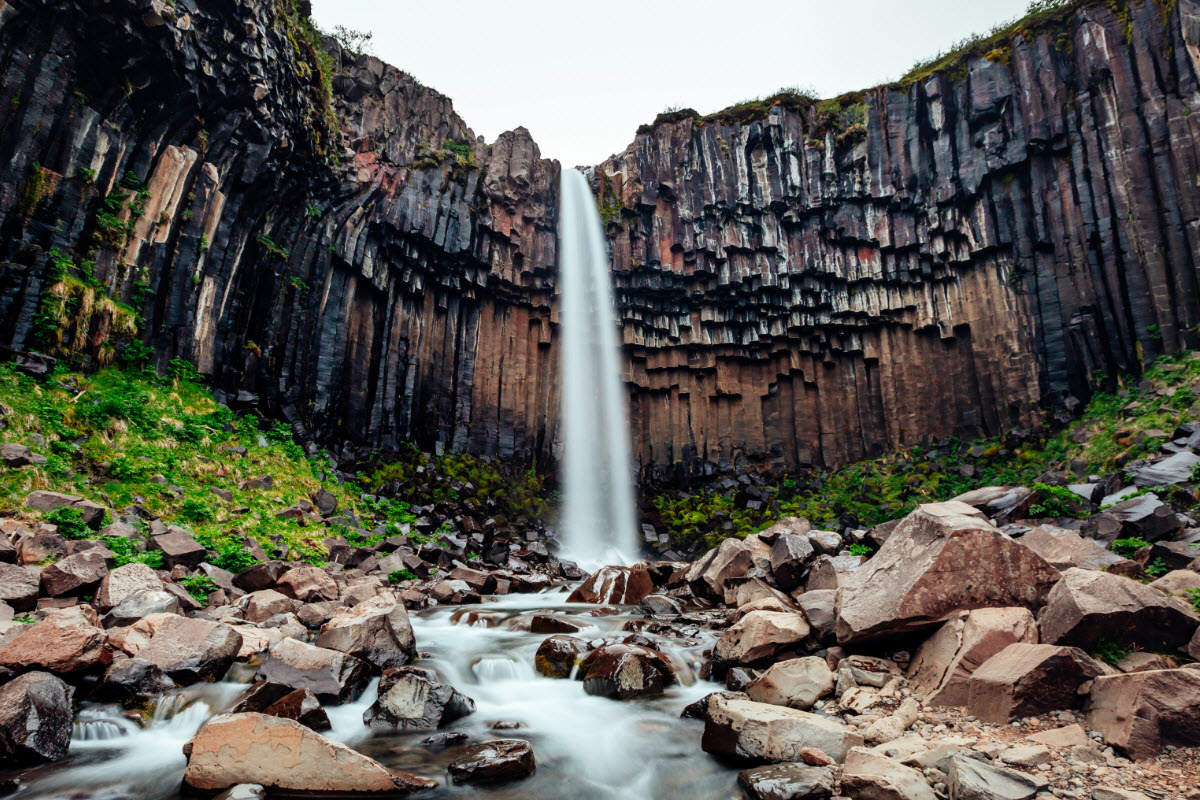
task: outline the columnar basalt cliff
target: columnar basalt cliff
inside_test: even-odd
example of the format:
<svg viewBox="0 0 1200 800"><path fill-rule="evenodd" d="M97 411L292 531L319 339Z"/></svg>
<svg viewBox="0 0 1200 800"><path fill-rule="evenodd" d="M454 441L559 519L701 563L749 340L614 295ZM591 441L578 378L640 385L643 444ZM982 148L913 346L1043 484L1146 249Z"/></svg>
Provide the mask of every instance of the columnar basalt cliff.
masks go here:
<svg viewBox="0 0 1200 800"><path fill-rule="evenodd" d="M1068 396L1086 397L1100 376L1135 372L1149 359L1196 343L1200 197L1200 83L1200 3L1158 1L1092 3L941 73L829 104L789 96L704 118L685 112L665 116L597 170L596 188L609 220L630 371L637 450L644 465L775 467L844 463L933 437L992 433L1014 425L1030 425Z"/></svg>
<svg viewBox="0 0 1200 800"><path fill-rule="evenodd" d="M332 64L318 55L315 34L291 0L224 0L168 4L155 0L26 0L0 4L0 92L0 149L5 154L0 199L3 262L0 266L0 337L15 348L46 348L36 335L45 293L69 297L75 317L48 320L65 334L51 349L110 360L120 318L101 311L105 295L126 300L144 319L141 335L154 348L160 368L176 356L190 361L229 394L283 413L302 432L328 444L387 449L407 440L527 461L551 450L556 403L550 321L557 162L544 161L526 130L505 133L490 147L475 137L443 97L375 58L351 56L327 39ZM61 280L49 270L52 249L70 256L86 273ZM323 80L332 82L332 109L326 106Z"/></svg>
<svg viewBox="0 0 1200 800"><path fill-rule="evenodd" d="M612 243L634 423L635 456L646 474L838 464L931 437L988 433L1037 422L1061 400L1195 341L1200 147L1200 0L1084 0L1081 8L920 79L821 104L790 96L709 116L675 114L641 130L630 148L596 168L593 180ZM121 355L120 343L140 337L161 369L173 358L189 359L235 402L259 403L341 457L411 441L552 466L557 442L555 236L558 163L544 159L523 128L485 145L454 112L449 100L373 57L354 57L326 40L333 62L324 59L302 8L291 0L21 0L0 2L0 343L103 363Z"/></svg>

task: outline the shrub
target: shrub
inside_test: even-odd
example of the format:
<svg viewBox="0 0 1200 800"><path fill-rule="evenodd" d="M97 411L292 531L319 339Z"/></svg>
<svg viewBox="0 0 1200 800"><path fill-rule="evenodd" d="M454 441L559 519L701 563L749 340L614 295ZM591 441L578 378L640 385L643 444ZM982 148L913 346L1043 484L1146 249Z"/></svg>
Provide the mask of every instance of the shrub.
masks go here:
<svg viewBox="0 0 1200 800"><path fill-rule="evenodd" d="M1117 641L1100 638L1096 643L1092 651L1092 656L1109 664L1115 666L1134 652L1136 648L1130 645L1124 644Z"/></svg>
<svg viewBox="0 0 1200 800"><path fill-rule="evenodd" d="M1188 590L1186 593L1197 613L1200 613L1200 588Z"/></svg>
<svg viewBox="0 0 1200 800"><path fill-rule="evenodd" d="M1037 494L1041 495L1041 500L1030 507L1029 512L1032 517L1078 517L1080 507L1079 498L1067 488L1058 486L1053 486L1042 483L1036 483L1033 488Z"/></svg>
<svg viewBox="0 0 1200 800"><path fill-rule="evenodd" d="M418 577L413 572L406 567L406 568L389 573L388 579L392 586L408 580L414 580Z"/></svg>
<svg viewBox="0 0 1200 800"><path fill-rule="evenodd" d="M126 537L114 536L108 536L103 539L107 548L114 553L114 567L124 566L131 563L140 563L155 569L162 569L164 554L160 551L151 551L139 552L134 541Z"/></svg>
<svg viewBox="0 0 1200 800"><path fill-rule="evenodd" d="M256 564L261 563L244 546L235 541L228 541L213 548L214 552L212 559L213 565L235 574L239 573Z"/></svg>
<svg viewBox="0 0 1200 800"><path fill-rule="evenodd" d="M870 545L863 543L854 543L849 546L849 551L852 556L857 556L870 558L874 554L875 550Z"/></svg>
<svg viewBox="0 0 1200 800"><path fill-rule="evenodd" d="M1170 570L1163 559L1159 558L1145 568L1146 573L1156 578L1167 574Z"/></svg>
<svg viewBox="0 0 1200 800"><path fill-rule="evenodd" d="M1149 545L1149 542L1140 538L1116 539L1111 546L1111 551L1125 558L1132 558L1135 553L1140 549Z"/></svg>
<svg viewBox="0 0 1200 800"><path fill-rule="evenodd" d="M178 516L183 520L194 523L211 522L215 516L210 506L202 501L188 498L184 501L180 508Z"/></svg>
<svg viewBox="0 0 1200 800"><path fill-rule="evenodd" d="M67 539L77 540L89 538L93 534L84 521L82 512L74 508L63 506L48 512L43 516L43 520L57 526L58 533Z"/></svg>
<svg viewBox="0 0 1200 800"><path fill-rule="evenodd" d="M195 575L183 578L180 582L189 593L201 603L206 603L210 593L215 591L219 588L207 575Z"/></svg>

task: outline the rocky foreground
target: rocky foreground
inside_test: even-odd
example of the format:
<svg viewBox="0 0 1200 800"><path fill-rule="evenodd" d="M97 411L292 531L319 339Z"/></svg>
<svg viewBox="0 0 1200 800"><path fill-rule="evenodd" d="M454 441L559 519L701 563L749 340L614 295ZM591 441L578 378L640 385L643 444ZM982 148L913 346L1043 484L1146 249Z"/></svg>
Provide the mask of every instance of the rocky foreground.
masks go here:
<svg viewBox="0 0 1200 800"><path fill-rule="evenodd" d="M582 692L622 700L659 696L697 671L727 687L686 708L684 715L703 722L702 750L740 769L739 784L749 798L1032 798L1043 795L1114 800L1196 798L1200 769L1200 529L1153 493L1133 496L1081 522L1030 518L1034 490L999 486L919 508L905 519L839 536L792 517L744 540L731 538L693 563L655 562L601 569L573 589L570 601L594 604L600 616L634 605L642 612L621 635L584 640L577 622L549 612L521 623L547 636L536 656L537 671L551 678L579 680ZM145 546L162 552L165 570L134 562L112 569L114 553L97 540L64 538L52 525L15 518L0 521L0 608L8 620L0 624L0 759L15 770L67 757L76 701L121 702L134 717L180 686L223 679L237 661L248 664L254 678L227 712L210 719L187 746L186 787L211 794L230 789L404 794L434 787L430 776L398 772L321 735L331 727L325 708L359 698L373 674L382 676L363 721L377 733L429 732L431 743L456 747L447 778L456 783L491 784L521 779L536 769L532 747L520 738L468 743L443 727L475 711L473 701L420 662L408 610L484 603L457 613L459 625L491 625L486 596L542 590L586 577L570 563L516 543L504 570L466 565L469 539L450 535L419 545L397 536L368 547L333 548L327 567L267 557L235 575L210 565L213 555L181 528L154 520ZM76 508L87 520L104 508L77 497L42 491L27 497L28 509ZM710 640L700 664L681 663L679 653ZM199 599L185 588L199 576L218 588ZM123 521L96 533L121 537Z"/></svg>

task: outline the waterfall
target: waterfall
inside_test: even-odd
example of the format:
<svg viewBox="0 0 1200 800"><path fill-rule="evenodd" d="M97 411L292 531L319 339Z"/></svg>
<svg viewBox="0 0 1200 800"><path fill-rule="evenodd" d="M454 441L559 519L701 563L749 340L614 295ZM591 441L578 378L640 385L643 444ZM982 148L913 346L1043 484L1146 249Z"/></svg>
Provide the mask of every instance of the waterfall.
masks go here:
<svg viewBox="0 0 1200 800"><path fill-rule="evenodd" d="M565 503L563 529L564 555L587 567L629 563L637 557L638 543L633 497L628 422L621 379L616 324L606 241L593 195L582 172L564 168L561 179L559 233L562 351L562 423L563 427Z"/></svg>

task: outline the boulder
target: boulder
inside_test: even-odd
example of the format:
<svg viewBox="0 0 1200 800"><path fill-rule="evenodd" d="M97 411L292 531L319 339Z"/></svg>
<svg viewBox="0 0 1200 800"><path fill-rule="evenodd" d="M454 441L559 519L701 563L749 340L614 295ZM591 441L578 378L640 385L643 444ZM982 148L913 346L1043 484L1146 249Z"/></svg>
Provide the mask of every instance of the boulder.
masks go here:
<svg viewBox="0 0 1200 800"><path fill-rule="evenodd" d="M817 748L839 763L843 761L851 748L864 745L862 735L849 729L839 721L800 710L754 702L746 698L718 693L708 698L702 746L705 752L738 762L757 764L801 761L801 749Z"/></svg>
<svg viewBox="0 0 1200 800"><path fill-rule="evenodd" d="M806 592L810 592L826 590L836 590L847 580L849 576L867 562L867 558L860 556L836 556L822 555L815 560L810 569L805 586Z"/></svg>
<svg viewBox="0 0 1200 800"><path fill-rule="evenodd" d="M837 610L837 638L843 644L900 635L941 623L960 611L988 607L1040 607L1060 574L1036 554L1005 536L973 508L958 502L921 505L898 526L878 553L848 578L839 591ZM955 576L951 582L945 579L947 573Z"/></svg>
<svg viewBox="0 0 1200 800"><path fill-rule="evenodd" d="M898 761L865 748L858 747L850 750L845 761L841 781L842 795L857 800L937 800L937 796L920 771L902 764Z"/></svg>
<svg viewBox="0 0 1200 800"><path fill-rule="evenodd" d="M482 595L488 595L495 594L497 586L497 579L493 574L464 566L456 566L449 574L449 580L460 580L466 583L474 591Z"/></svg>
<svg viewBox="0 0 1200 800"><path fill-rule="evenodd" d="M997 608L968 611L954 616L918 649L908 671L911 689L923 698L927 704L937 706L965 706L969 698L968 680L978 667L1010 645L1016 643L1037 644L1038 630L1032 613L1026 608Z"/></svg>
<svg viewBox="0 0 1200 800"><path fill-rule="evenodd" d="M192 570L200 566L207 556L207 550L182 529L170 528L168 532L151 537L149 544L150 549L162 551L164 564L168 568L179 566Z"/></svg>
<svg viewBox="0 0 1200 800"><path fill-rule="evenodd" d="M1127 471L1136 486L1143 488L1169 486L1191 481L1192 469L1200 463L1200 457L1187 449L1155 462L1131 465Z"/></svg>
<svg viewBox="0 0 1200 800"><path fill-rule="evenodd" d="M718 547L710 551L687 572L686 579L696 595L720 601L724 599L726 580L743 577L754 567L756 554L763 559L768 567L770 563L770 550L759 538L752 542L731 537L723 540Z"/></svg>
<svg viewBox="0 0 1200 800"><path fill-rule="evenodd" d="M131 625L153 614L163 613L181 615L184 610L179 598L175 593L166 591L165 585L160 582L158 590L142 590L127 596L104 616L103 625L110 629Z"/></svg>
<svg viewBox="0 0 1200 800"><path fill-rule="evenodd" d="M757 767L741 771L738 776L738 784L748 800L824 800L833 796L834 776L832 770L824 767L811 767L801 763L785 763Z"/></svg>
<svg viewBox="0 0 1200 800"><path fill-rule="evenodd" d="M291 569L281 575L277 581L278 591L291 598L304 602L339 599L339 592L336 582L325 571L314 566L306 565Z"/></svg>
<svg viewBox="0 0 1200 800"><path fill-rule="evenodd" d="M796 605L802 610L814 636L823 643L832 643L836 637L836 612L837 590L819 590L799 594L795 596Z"/></svg>
<svg viewBox="0 0 1200 800"><path fill-rule="evenodd" d="M1189 657L1198 662L1200 662L1200 630L1199 628L1185 651Z"/></svg>
<svg viewBox="0 0 1200 800"><path fill-rule="evenodd" d="M290 638L284 640L272 650L256 674L256 680L263 680L288 686L294 689L308 689L324 702L343 702L356 698L361 692L370 672L366 663L351 655L305 643Z"/></svg>
<svg viewBox="0 0 1200 800"><path fill-rule="evenodd" d="M1072 724L1057 728L1028 735L1026 739L1053 749L1062 749L1086 744L1090 741L1084 728L1077 724Z"/></svg>
<svg viewBox="0 0 1200 800"><path fill-rule="evenodd" d="M683 608L676 599L666 595L658 594L651 594L644 598L640 604L640 608L643 613L652 617L677 617L683 613Z"/></svg>
<svg viewBox="0 0 1200 800"><path fill-rule="evenodd" d="M41 573L41 583L44 594L53 597L91 593L108 573L108 551L102 548L84 551L60 560L46 567Z"/></svg>
<svg viewBox="0 0 1200 800"><path fill-rule="evenodd" d="M760 676L748 684L745 690L750 699L758 702L805 710L811 709L818 700L832 693L834 689L834 675L824 658L812 656L775 663Z"/></svg>
<svg viewBox="0 0 1200 800"><path fill-rule="evenodd" d="M0 459L6 467L15 468L31 465L40 457L43 463L46 458L33 455L29 447L16 443L6 442L0 445Z"/></svg>
<svg viewBox="0 0 1200 800"><path fill-rule="evenodd" d="M713 656L713 674L720 678L730 666L756 666L773 660L780 654L798 647L809 634L810 630L802 615L794 612L754 611L743 617L725 631L714 647Z"/></svg>
<svg viewBox="0 0 1200 800"><path fill-rule="evenodd" d="M0 601L10 606L17 612L23 612L30 611L36 608L40 585L39 572L36 568L31 570L23 566L5 563L0 563Z"/></svg>
<svg viewBox="0 0 1200 800"><path fill-rule="evenodd" d="M791 533L785 533L777 537L771 548L770 554L772 574L777 586L785 592L791 592L803 583L812 562L816 557L816 551L811 541L807 536Z"/></svg>
<svg viewBox="0 0 1200 800"><path fill-rule="evenodd" d="M532 748L528 742L521 740L497 740L465 748L447 767L452 780L456 784L494 784L525 778L534 773L536 766Z"/></svg>
<svg viewBox="0 0 1200 800"><path fill-rule="evenodd" d="M568 602L575 603L637 605L655 590L653 581L645 565L639 564L632 567L606 566L591 575L568 596Z"/></svg>
<svg viewBox="0 0 1200 800"><path fill-rule="evenodd" d="M1186 527L1186 520L1155 494L1151 493L1124 501L1088 519L1081 530L1084 535L1110 544L1117 539L1141 538L1147 541L1155 541L1172 535Z"/></svg>
<svg viewBox="0 0 1200 800"><path fill-rule="evenodd" d="M206 620L172 616L162 621L153 634L148 644L137 652L138 657L155 664L177 683L184 685L204 681L218 680L224 676L233 662L242 644L241 636L232 626Z"/></svg>
<svg viewBox="0 0 1200 800"><path fill-rule="evenodd" d="M983 487L955 497L952 501L964 504L978 511L998 525L1004 525L1024 517L1035 500L1035 492L1027 487Z"/></svg>
<svg viewBox="0 0 1200 800"><path fill-rule="evenodd" d="M185 747L188 762L183 783L192 789L207 792L221 791L239 784L256 784L283 793L346 794L406 794L436 787L436 782L392 770L342 744L329 740L309 728L294 721L255 713L219 715L208 721Z"/></svg>
<svg viewBox="0 0 1200 800"><path fill-rule="evenodd" d="M339 608L324 626L315 641L317 646L349 654L365 661L380 669L403 666L413 659L415 652L415 639L407 611L390 593L385 592L348 609Z"/></svg>
<svg viewBox="0 0 1200 800"><path fill-rule="evenodd" d="M267 707L263 713L276 717L293 720L315 731L320 732L330 730L332 726L327 714L314 694L306 689L298 689L288 693Z"/></svg>
<svg viewBox="0 0 1200 800"><path fill-rule="evenodd" d="M474 701L447 684L442 683L432 670L410 667L401 667L386 670L378 685L378 697L363 715L364 724L377 731L431 731L473 713L475 709Z"/></svg>
<svg viewBox="0 0 1200 800"><path fill-rule="evenodd" d="M1079 569L1070 569L1063 573L1062 579L1050 593L1045 607L1038 616L1042 642L1092 649L1101 639L1116 643L1135 644L1147 650L1173 649L1186 645L1200 625L1200 618L1189 604L1141 583L1118 575Z"/></svg>
<svg viewBox="0 0 1200 800"><path fill-rule="evenodd" d="M75 606L49 612L41 622L28 626L15 638L0 648L0 666L19 672L41 670L64 676L76 675L102 668L112 657L106 646L106 633L100 626L95 610L87 606Z"/></svg>
<svg viewBox="0 0 1200 800"><path fill-rule="evenodd" d="M72 733L73 710L72 705L74 689L57 677L43 672L32 672L17 677L0 686L0 765L7 769L18 768L61 759L67 755Z"/></svg>
<svg viewBox="0 0 1200 800"><path fill-rule="evenodd" d="M582 661L581 656L589 650L587 644L580 639L567 635L555 635L549 637L542 642L535 655L535 668L541 674L550 678L563 679L569 678L577 665Z"/></svg>
<svg viewBox="0 0 1200 800"><path fill-rule="evenodd" d="M102 506L78 496L63 494L50 491L35 491L25 498L25 505L41 512L49 512L62 507L67 507L75 509L81 512L84 523L94 530L98 530L102 526L107 510Z"/></svg>
<svg viewBox="0 0 1200 800"><path fill-rule="evenodd" d="M889 715L872 723L863 731L863 735L867 742L874 744L881 744L891 742L899 738L918 721L921 707L920 703L916 698L908 697L903 700L898 708Z"/></svg>
<svg viewBox="0 0 1200 800"><path fill-rule="evenodd" d="M946 781L949 791L950 800L1033 800L1046 785L1046 781L1019 771L997 766L963 754L955 754L950 757Z"/></svg>
<svg viewBox="0 0 1200 800"><path fill-rule="evenodd" d="M288 571L287 565L280 561L263 561L246 568L234 577L232 582L235 587L247 592L254 592L271 588L275 585L279 578Z"/></svg>
<svg viewBox="0 0 1200 800"><path fill-rule="evenodd" d="M93 695L94 699L120 703L149 699L176 689L177 686L155 663L139 658L125 658L115 662L106 670Z"/></svg>
<svg viewBox="0 0 1200 800"><path fill-rule="evenodd" d="M103 578L93 600L93 604L100 612L106 612L120 604L128 596L144 590L162 590L163 582L154 570L144 564L132 563L117 568L107 573Z"/></svg>
<svg viewBox="0 0 1200 800"><path fill-rule="evenodd" d="M277 591L270 589L263 589L251 592L246 595L244 617L248 622L261 623L279 614L294 612L298 606L298 602Z"/></svg>
<svg viewBox="0 0 1200 800"><path fill-rule="evenodd" d="M1005 723L1015 719L1043 714L1051 711L1081 707L1083 697L1078 691L1083 684L1106 672L1105 667L1077 648L1051 645L1018 643L1010 645L980 666L968 679L968 709L971 714L989 722Z"/></svg>
<svg viewBox="0 0 1200 800"><path fill-rule="evenodd" d="M1167 594L1182 598L1189 599L1195 591L1200 590L1200 572L1194 572L1188 569L1171 571L1150 584L1151 587Z"/></svg>
<svg viewBox="0 0 1200 800"><path fill-rule="evenodd" d="M591 653L582 661L578 675L584 684L586 694L624 700L640 697L653 697L661 695L666 687L676 683L674 671L664 655L648 647L625 644L615 644L600 647Z"/></svg>
<svg viewBox="0 0 1200 800"><path fill-rule="evenodd" d="M1133 760L1143 760L1154 757L1167 745L1195 747L1200 745L1200 668L1148 671L1099 677L1094 681L1087 706L1087 727L1101 734L1105 742Z"/></svg>
<svg viewBox="0 0 1200 800"><path fill-rule="evenodd" d="M1035 528L1017 540L1022 546L1027 547L1056 569L1064 570L1074 567L1099 570L1124 560L1094 540L1086 539L1073 531L1043 525Z"/></svg>

